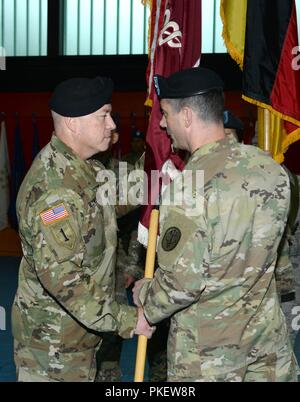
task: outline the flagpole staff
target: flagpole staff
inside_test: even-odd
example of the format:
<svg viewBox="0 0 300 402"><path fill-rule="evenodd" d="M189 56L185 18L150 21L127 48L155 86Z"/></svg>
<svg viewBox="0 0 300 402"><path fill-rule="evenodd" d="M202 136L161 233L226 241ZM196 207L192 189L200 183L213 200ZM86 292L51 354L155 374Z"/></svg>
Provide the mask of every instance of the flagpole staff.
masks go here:
<svg viewBox="0 0 300 402"><path fill-rule="evenodd" d="M264 109L264 151L266 152L270 152L270 140L271 136L270 129L270 118L271 120L270 112L268 109Z"/></svg>
<svg viewBox="0 0 300 402"><path fill-rule="evenodd" d="M145 273L144 277L148 279L153 278L156 251L157 237L159 216L159 212L157 209L153 209L151 213L150 220L149 234L147 250L145 269ZM138 340L134 380L136 382L143 382L144 378L144 374L146 357L147 341L147 337L143 335L139 335Z"/></svg>

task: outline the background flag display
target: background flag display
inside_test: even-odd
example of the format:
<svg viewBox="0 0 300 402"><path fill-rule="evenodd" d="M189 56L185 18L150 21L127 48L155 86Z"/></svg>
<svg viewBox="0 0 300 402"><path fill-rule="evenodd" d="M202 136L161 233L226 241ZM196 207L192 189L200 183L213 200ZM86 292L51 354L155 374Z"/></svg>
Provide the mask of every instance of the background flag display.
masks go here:
<svg viewBox="0 0 300 402"><path fill-rule="evenodd" d="M276 0L272 1L264 0L248 0L246 36L244 60L243 87L243 98L248 101L271 111L273 115L284 120L285 132L278 129L276 139L272 140L273 145L277 142L276 151L273 147L273 155L278 162L283 162L283 154L290 144L300 139L300 73L294 67L295 49L298 45L298 36L295 0ZM282 137L278 139L279 132ZM276 130L272 132L276 134Z"/></svg>
<svg viewBox="0 0 300 402"><path fill-rule="evenodd" d="M148 86L148 98L145 104L152 107L146 139L145 170L148 175L148 203L151 204L151 200L156 200L158 196L157 185L150 182L151 171L155 170L160 171L165 162L170 159L177 168L183 168L183 163L182 159L179 155L172 152L170 139L167 135L166 131L161 129L159 124L162 117L160 109L160 104L155 92L153 78L156 73L164 76L168 76L177 71L196 66L200 64L201 46L201 0L191 0L187 1L177 0L152 0L151 5L149 44L149 62L146 75ZM141 220L139 227L139 241L144 244L147 244L147 230L151 211L153 206L149 205L143 209ZM148 0L143 3L149 3Z"/></svg>
<svg viewBox="0 0 300 402"><path fill-rule="evenodd" d="M230 56L239 64L240 68L243 68L244 51L246 28L247 4L247 0L221 0L221 7L220 11L221 17L223 24L223 30L222 35Z"/></svg>
<svg viewBox="0 0 300 402"><path fill-rule="evenodd" d="M9 204L9 174L10 170L9 165L9 160L7 143L5 122L3 121L1 122L0 153L0 230L5 229L8 225L8 219L7 215Z"/></svg>
<svg viewBox="0 0 300 402"><path fill-rule="evenodd" d="M223 33L238 37L237 30L233 31L233 16L240 23L235 28L240 30L240 38L246 37L244 47L240 41L235 49L240 49L235 53L230 51L233 40L226 42L230 55L236 59L234 55L239 54L238 61L243 57L243 99L271 112L270 121L271 134L270 143L270 150L275 160L281 164L284 160L284 153L292 143L300 139L300 72L295 62L299 43L298 39L296 9L295 0L223 0L221 4L221 14L224 26ZM259 129L259 143L261 147L265 143L262 137L263 131ZM260 117L265 115L259 111L259 127L263 126ZM246 27L242 26L245 20Z"/></svg>

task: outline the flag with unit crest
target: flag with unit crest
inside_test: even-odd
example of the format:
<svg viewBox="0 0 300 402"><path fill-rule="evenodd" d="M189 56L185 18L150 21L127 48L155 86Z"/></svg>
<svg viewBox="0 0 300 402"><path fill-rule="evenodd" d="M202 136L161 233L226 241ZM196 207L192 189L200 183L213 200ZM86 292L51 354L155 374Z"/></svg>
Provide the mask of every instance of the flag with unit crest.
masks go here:
<svg viewBox="0 0 300 402"><path fill-rule="evenodd" d="M160 121L162 117L159 100L155 92L153 78L155 74L166 76L184 69L198 66L200 62L201 48L201 0L190 0L186 1L178 0L152 0L150 3L151 8L149 44L149 62L146 75L148 87L148 98L145 105L152 107L146 139L145 170L148 176L148 204L143 209L142 215L139 227L139 241L143 244L147 244L149 221L150 216L153 205L153 200L157 199L159 195L159 187L156 182L150 181L151 175L151 171L161 171L162 167L167 160L170 160L177 168L182 169L184 165L182 157L172 151L170 139L165 130L160 129ZM144 3L149 3L145 0Z"/></svg>

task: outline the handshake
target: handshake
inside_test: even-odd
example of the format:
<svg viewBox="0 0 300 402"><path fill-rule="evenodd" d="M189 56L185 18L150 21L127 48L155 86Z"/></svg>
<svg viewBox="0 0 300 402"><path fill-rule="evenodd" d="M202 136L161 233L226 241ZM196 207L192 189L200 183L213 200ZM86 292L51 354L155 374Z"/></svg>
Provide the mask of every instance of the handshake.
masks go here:
<svg viewBox="0 0 300 402"><path fill-rule="evenodd" d="M140 280L135 282L135 284L132 291L133 293L133 300L138 309L138 318L136 327L134 331L134 334L139 335L143 335L150 339L157 328L154 326L150 326L144 315L143 308L142 308L138 298L139 292L141 287L146 280L147 279L142 279Z"/></svg>

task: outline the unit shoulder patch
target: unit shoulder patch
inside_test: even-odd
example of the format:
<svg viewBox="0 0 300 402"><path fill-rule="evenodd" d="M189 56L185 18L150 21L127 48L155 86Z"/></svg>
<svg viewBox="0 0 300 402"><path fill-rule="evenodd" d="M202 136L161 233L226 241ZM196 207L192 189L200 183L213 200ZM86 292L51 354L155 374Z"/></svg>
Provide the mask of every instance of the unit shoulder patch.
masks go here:
<svg viewBox="0 0 300 402"><path fill-rule="evenodd" d="M77 238L76 234L69 221L68 220L57 223L49 228L52 235L56 243L61 247L68 248L69 250L73 250L76 244ZM55 250L57 254L58 249L56 247Z"/></svg>
<svg viewBox="0 0 300 402"><path fill-rule="evenodd" d="M181 232L179 228L175 227L171 227L167 229L162 240L162 247L164 251L172 251L176 247L180 240L181 236Z"/></svg>

